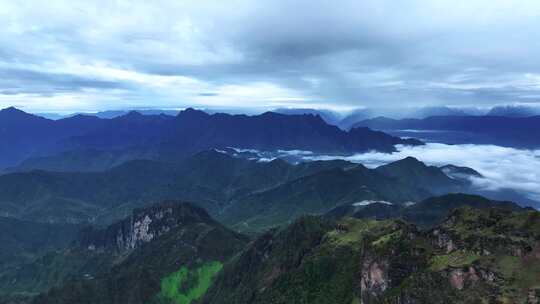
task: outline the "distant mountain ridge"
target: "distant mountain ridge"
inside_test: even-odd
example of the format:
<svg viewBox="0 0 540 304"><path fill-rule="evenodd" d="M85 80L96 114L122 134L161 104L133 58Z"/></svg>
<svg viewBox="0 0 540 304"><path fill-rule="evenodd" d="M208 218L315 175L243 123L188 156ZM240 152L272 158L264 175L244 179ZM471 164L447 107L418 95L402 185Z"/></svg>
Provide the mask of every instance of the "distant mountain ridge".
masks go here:
<svg viewBox="0 0 540 304"><path fill-rule="evenodd" d="M2 140L0 142L0 168L13 165L33 155L38 156L51 150L54 144L61 139L82 134L102 125L102 121L98 118L86 116L78 116L55 121L29 114L12 107L6 109L0 110L0 136Z"/></svg>
<svg viewBox="0 0 540 304"><path fill-rule="evenodd" d="M308 114L304 115L286 115L269 112L255 116L220 114L211 115L204 112L191 109L186 109L177 116L172 138L162 145L167 149L172 149L188 142L193 149L205 150L210 148L231 146L241 148L251 148L261 150L274 150L278 149L287 150L303 150L334 153L346 153L373 150L388 152L395 151L394 145L401 143L411 145L420 145L422 142L412 139L402 139L375 132L365 128L357 128L347 132L326 123L318 116Z"/></svg>
<svg viewBox="0 0 540 304"><path fill-rule="evenodd" d="M364 218L382 220L399 218L403 220L414 224L423 229L431 228L438 224L453 210L458 208L467 207L479 209L487 209L494 208L517 212L525 212L535 209L529 208L523 208L512 202L491 200L481 196L459 193L452 193L439 196L430 197L415 204L407 205L392 205L382 202L374 201L364 205L353 204L340 206L328 212L325 216L329 218L340 218L347 217Z"/></svg>
<svg viewBox="0 0 540 304"><path fill-rule="evenodd" d="M429 107L401 108L359 108L347 113L341 113L326 109L296 108L279 108L273 111L278 113L290 115L301 114L312 114L321 116L328 124L336 125L345 130L349 130L355 123L364 120L382 116L388 116L396 119L411 118L421 119L433 116L456 116L483 115L486 113L476 108L455 108L444 106L431 106Z"/></svg>
<svg viewBox="0 0 540 304"><path fill-rule="evenodd" d="M540 130L540 116L522 117L482 116L435 116L422 119L406 119L398 120L382 117L361 121L355 124L354 127L368 127L375 130L381 130L395 134L415 134L422 137L428 136L430 133L437 138L439 142L458 143L493 144L497 145L521 148L536 148L540 147L540 137L530 131L533 130ZM422 130L425 133L417 133Z"/></svg>
<svg viewBox="0 0 540 304"><path fill-rule="evenodd" d="M304 108L279 108L272 111L274 112L289 115L300 115L307 114L318 115L327 123L333 125L339 125L341 118L339 113L329 110L316 109Z"/></svg>
<svg viewBox="0 0 540 304"><path fill-rule="evenodd" d="M129 110L110 110L95 112L80 112L69 114L45 113L35 113L35 115L54 120L57 120L71 117L79 115L89 116L93 116L104 119L110 119L126 115L127 114L132 111L135 111L144 115L161 115L176 116L180 110L153 109L131 109Z"/></svg>
<svg viewBox="0 0 540 304"><path fill-rule="evenodd" d="M487 114L489 116L495 116L518 117L525 117L536 116L540 115L540 107L538 106L532 107L534 106L518 105L509 105L507 106L497 106L492 108Z"/></svg>
<svg viewBox="0 0 540 304"><path fill-rule="evenodd" d="M174 159L208 149L222 147L234 147L267 150L288 150L299 149L331 153L350 153L374 150L385 152L395 151L394 144L419 145L423 143L413 139L403 139L364 128L357 128L347 132L326 123L318 116L309 114L303 115L286 115L269 112L256 116L220 114L210 114L190 108L180 112L177 116L161 115L143 115L135 111L112 119L103 119L92 116L79 115L54 121L26 113L14 108L0 110L0 134L2 138L0 145L0 167L11 167L31 158L35 158L30 163L37 164L36 158L51 163L50 159L67 152L79 151L84 154L89 150L115 153L116 160L123 158L147 158ZM91 161L100 161L100 158L91 158ZM103 162L115 162L109 158Z"/></svg>

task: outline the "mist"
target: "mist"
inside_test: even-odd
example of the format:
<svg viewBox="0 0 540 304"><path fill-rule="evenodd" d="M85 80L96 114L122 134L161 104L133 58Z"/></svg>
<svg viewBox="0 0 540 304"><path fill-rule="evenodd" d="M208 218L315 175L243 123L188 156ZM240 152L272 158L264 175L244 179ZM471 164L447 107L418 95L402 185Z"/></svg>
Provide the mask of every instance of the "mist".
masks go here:
<svg viewBox="0 0 540 304"><path fill-rule="evenodd" d="M397 146L398 151L390 154L377 152L372 152L357 154L351 156L311 155L301 156L305 160L318 160L341 159L362 164L372 168L410 156L414 157L429 165L442 166L448 164L470 167L482 174L485 178L475 178L471 180L479 190L494 191L505 189L512 189L522 193L532 200L540 201L540 150L525 150L489 145L476 145L472 144L452 145L437 143L427 143L426 145L413 147L409 146Z"/></svg>

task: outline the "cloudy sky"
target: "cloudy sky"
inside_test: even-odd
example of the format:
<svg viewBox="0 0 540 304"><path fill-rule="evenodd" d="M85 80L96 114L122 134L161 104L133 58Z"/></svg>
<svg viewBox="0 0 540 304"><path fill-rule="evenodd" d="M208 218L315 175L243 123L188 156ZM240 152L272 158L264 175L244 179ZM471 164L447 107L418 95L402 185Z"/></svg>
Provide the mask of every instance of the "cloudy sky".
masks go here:
<svg viewBox="0 0 540 304"><path fill-rule="evenodd" d="M540 99L540 0L507 1L499 0L439 1L401 0L327 1L319 0L139 1L65 1L0 0L0 108L12 105L34 112L65 112L131 108L225 107L229 108L310 107L344 110L359 107L444 105L485 107L497 104L521 103L536 104Z"/></svg>

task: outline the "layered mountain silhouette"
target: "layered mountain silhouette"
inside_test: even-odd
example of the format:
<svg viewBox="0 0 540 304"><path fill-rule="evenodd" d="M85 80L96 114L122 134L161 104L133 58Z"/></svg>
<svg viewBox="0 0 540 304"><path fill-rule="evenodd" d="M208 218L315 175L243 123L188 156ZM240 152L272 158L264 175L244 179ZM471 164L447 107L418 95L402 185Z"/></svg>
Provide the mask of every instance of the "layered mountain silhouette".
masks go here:
<svg viewBox="0 0 540 304"><path fill-rule="evenodd" d="M540 138L530 131L540 129L540 116L520 117L488 116L434 116L423 119L404 119L398 120L382 117L375 118L361 121L355 124L354 127L367 127L377 130L382 130L395 134L406 135L415 134L423 138L433 139L436 142L457 143L493 144L497 145L521 148L536 148L540 147ZM418 131L424 131L419 134Z"/></svg>
<svg viewBox="0 0 540 304"><path fill-rule="evenodd" d="M535 106L517 105L508 105L506 106L498 106L494 107L489 111L487 115L492 116L520 117L525 117L536 116L540 115L540 107Z"/></svg>
<svg viewBox="0 0 540 304"><path fill-rule="evenodd" d="M0 110L0 136L2 139L0 142L0 167L4 167L16 164L33 155L39 155L52 149L55 143L65 138L79 135L101 126L101 120L94 117L86 116L77 116L56 121L29 114L12 107L6 109Z"/></svg>
<svg viewBox="0 0 540 304"><path fill-rule="evenodd" d="M297 115L310 114L320 116L323 120L329 124L334 125L339 125L340 117L339 113L329 110L324 110L305 108L279 108L272 111L274 112L289 115Z"/></svg>
<svg viewBox="0 0 540 304"><path fill-rule="evenodd" d="M481 196L457 193L431 197L414 204L408 205L395 205L382 201L372 201L368 204L362 205L357 204L343 205L336 208L327 213L326 216L333 219L346 217L363 218L382 220L395 218L399 218L423 228L431 228L439 223L454 209L464 207L468 207L480 209L487 209L494 208L512 211L520 211L525 210L515 203L507 201L501 201L491 200ZM527 210L533 210L532 208Z"/></svg>
<svg viewBox="0 0 540 304"><path fill-rule="evenodd" d="M180 199L196 201L211 212L218 212L233 199L259 191L267 190L290 180L331 168L352 165L346 162L337 161L308 163L295 166L279 160L267 163L235 158L213 150L199 153L178 163L170 163L140 160L132 161L106 171L89 173L33 171L24 173L16 173L0 176L0 210L3 215L8 216L45 222L90 222L107 223L116 218L125 216L135 207L147 204L152 201L167 199Z"/></svg>
<svg viewBox="0 0 540 304"><path fill-rule="evenodd" d="M131 161L103 172L59 172L37 171L0 175L0 211L2 215L27 220L51 223L80 223L109 224L127 215L133 208L145 206L152 202L169 199L177 199L196 202L220 220L240 230L253 232L290 222L304 214L322 214L338 206L369 200L382 200L398 205L420 201L433 195L457 192L470 191L470 184L466 178L462 180L450 178L440 168L427 166L416 159L408 158L374 169L369 169L361 165L344 161L320 161L292 164L279 159L268 162L238 158L213 150L200 152L177 163L142 160Z"/></svg>
<svg viewBox="0 0 540 304"><path fill-rule="evenodd" d="M181 111L177 116L161 115L143 115L134 111L112 119L101 119L94 116L79 115L54 121L26 113L14 108L0 110L0 130L2 137L0 151L3 156L0 162L0 167L12 167L22 162L21 169L81 169L83 161L95 164L89 168L98 170L119 162L124 159L135 159L146 158L171 160L207 149L223 147L233 147L266 150L293 150L297 149L328 153L349 153L373 150L384 152L393 152L395 144L420 145L420 141L412 139L402 139L365 128L357 128L347 132L326 123L320 116L308 114L302 115L286 115L269 112L257 116L218 114L210 114L192 109ZM62 163L63 158L67 158L66 162Z"/></svg>
<svg viewBox="0 0 540 304"><path fill-rule="evenodd" d="M146 115L133 111L111 119L80 115L54 121L11 108L0 111L0 153L4 153L0 185L0 303L149 303L153 304L252 303L309 303L330 304L373 303L473 303L534 303L540 301L540 287L536 276L540 271L540 213L524 206L517 193L483 197L474 185L484 177L474 169L450 164L438 168L409 157L374 168L342 160L313 161L273 158L280 155L348 154L367 151L394 152L396 145L422 145L419 140L399 138L361 125L346 131L325 122L317 112L266 113L254 116L207 113L189 108L176 115ZM415 128L427 127L470 129L488 140L495 133L505 142L516 132L534 127L538 117L518 118L495 117L478 119L456 116L410 120ZM399 124L404 122L375 119L371 123ZM503 123L521 127L507 131Z"/></svg>

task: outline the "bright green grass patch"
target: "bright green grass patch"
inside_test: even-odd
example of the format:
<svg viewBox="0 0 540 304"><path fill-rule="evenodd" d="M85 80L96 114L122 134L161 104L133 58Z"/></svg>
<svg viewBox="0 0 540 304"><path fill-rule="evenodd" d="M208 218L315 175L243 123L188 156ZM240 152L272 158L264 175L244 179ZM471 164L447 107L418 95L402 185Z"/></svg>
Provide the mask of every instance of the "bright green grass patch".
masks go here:
<svg viewBox="0 0 540 304"><path fill-rule="evenodd" d="M480 256L474 254L458 251L456 251L446 255L440 255L434 256L431 260L430 266L431 270L435 271L439 271L449 267L462 267L470 265L474 262L480 258Z"/></svg>
<svg viewBox="0 0 540 304"><path fill-rule="evenodd" d="M223 263L217 262L209 262L194 270L190 270L184 267L161 280L161 290L157 297L165 301L177 304L189 304L194 300L198 299L207 291L211 284L214 276L222 269Z"/></svg>
<svg viewBox="0 0 540 304"><path fill-rule="evenodd" d="M375 220L363 219L345 218L339 222L347 229L343 233L335 230L328 233L328 236L331 241L338 245L360 244L360 241L368 234L374 231L378 233L382 232L392 224L388 221L377 221Z"/></svg>

